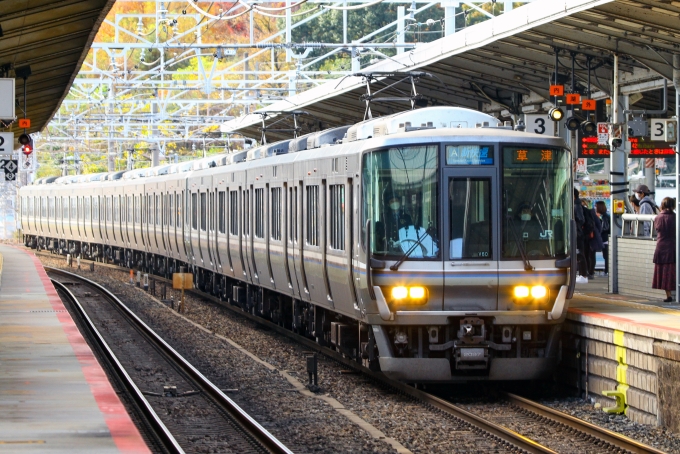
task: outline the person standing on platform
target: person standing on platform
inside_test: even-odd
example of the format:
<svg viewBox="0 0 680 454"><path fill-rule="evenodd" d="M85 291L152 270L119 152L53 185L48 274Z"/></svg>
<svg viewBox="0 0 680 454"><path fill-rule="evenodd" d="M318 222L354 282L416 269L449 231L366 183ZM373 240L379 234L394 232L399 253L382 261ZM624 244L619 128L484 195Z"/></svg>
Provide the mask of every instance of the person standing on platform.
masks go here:
<svg viewBox="0 0 680 454"><path fill-rule="evenodd" d="M671 292L676 289L676 217L674 212L675 206L675 198L665 197L661 204L661 211L654 221L654 226L657 233L657 241L655 251L653 258L654 270L652 288L665 290L666 296L665 302L672 302Z"/></svg>
<svg viewBox="0 0 680 454"><path fill-rule="evenodd" d="M608 264L609 260L608 253L608 242L611 231L610 223L611 219L610 215L607 211L606 205L604 201L597 201L596 204L596 211L600 219L602 227L602 233L601 235L603 246L602 252L604 260L604 274L608 276Z"/></svg>
<svg viewBox="0 0 680 454"><path fill-rule="evenodd" d="M639 214L644 215L653 215L658 213L658 208L651 197L649 196L650 192L648 186L644 185L639 185L635 191L635 196L639 202ZM643 222L643 228L644 236L647 237L651 234L651 222Z"/></svg>
<svg viewBox="0 0 680 454"><path fill-rule="evenodd" d="M584 227L585 239L585 254L587 266L588 279L593 279L594 275L596 260L596 252L601 252L603 248L601 236L601 232L602 230L600 220L594 209L589 208L586 201L582 199L584 217L585 219Z"/></svg>
<svg viewBox="0 0 680 454"><path fill-rule="evenodd" d="M585 238L583 230L585 221L583 209L579 195L579 190L574 187L574 219L576 223L577 253L578 274L576 278L576 283L588 283L587 272L587 262L585 256Z"/></svg>

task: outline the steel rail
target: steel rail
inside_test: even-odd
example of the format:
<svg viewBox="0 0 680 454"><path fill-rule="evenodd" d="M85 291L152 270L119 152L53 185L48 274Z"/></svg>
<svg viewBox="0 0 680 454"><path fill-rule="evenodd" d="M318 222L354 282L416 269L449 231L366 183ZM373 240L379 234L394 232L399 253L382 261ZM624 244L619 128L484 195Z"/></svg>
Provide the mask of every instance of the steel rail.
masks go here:
<svg viewBox="0 0 680 454"><path fill-rule="evenodd" d="M506 393L505 397L511 404L546 418L554 421L608 443L628 452L639 454L662 454L665 452L644 444L628 437L601 427L525 398L511 393Z"/></svg>
<svg viewBox="0 0 680 454"><path fill-rule="evenodd" d="M218 305L287 337L350 368L357 370L375 380L428 405L435 407L444 412L458 418L530 453L555 453L555 451L503 426L484 419L447 401L398 381L387 378L384 374L375 372L335 351L320 345L314 341L284 328L267 320L244 311L240 307L231 305L211 295L192 288L188 292ZM664 454L661 451L617 433L600 427L521 397L507 393L506 397L512 403L547 418L554 420L632 453L643 453ZM96 262L100 266L125 271L129 270L124 267ZM171 283L168 279L153 275L156 280ZM48 258L55 255L45 253Z"/></svg>
<svg viewBox="0 0 680 454"><path fill-rule="evenodd" d="M79 275L63 270L46 266L45 270L51 273L58 273L84 282L102 292L133 324L138 329L153 342L155 346L167 356L200 387L202 392L209 396L215 401L255 440L262 445L264 449L273 454L293 454L291 451L228 397L159 336L111 292L99 284Z"/></svg>
<svg viewBox="0 0 680 454"><path fill-rule="evenodd" d="M78 317L79 317L89 331L97 347L114 371L118 378L134 401L139 411L145 418L146 422L151 428L161 444L170 453L182 454L185 452L180 446L165 425L158 416L148 401L136 385L97 329L74 294L63 283L51 278L53 285L70 299Z"/></svg>

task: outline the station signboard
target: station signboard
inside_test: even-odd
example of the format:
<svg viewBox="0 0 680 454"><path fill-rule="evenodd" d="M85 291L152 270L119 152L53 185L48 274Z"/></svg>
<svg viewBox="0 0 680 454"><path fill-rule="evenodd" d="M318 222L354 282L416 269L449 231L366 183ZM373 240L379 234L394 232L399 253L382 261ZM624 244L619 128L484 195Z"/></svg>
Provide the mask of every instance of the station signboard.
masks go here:
<svg viewBox="0 0 680 454"><path fill-rule="evenodd" d="M631 149L629 156L633 157L638 156L675 156L675 151L674 144L672 144L665 142L650 140L649 138L639 137L631 137L627 140L631 143Z"/></svg>
<svg viewBox="0 0 680 454"><path fill-rule="evenodd" d="M610 154L610 149L608 144L603 145L598 142L598 137L580 137L580 145L578 151L578 158L609 158Z"/></svg>

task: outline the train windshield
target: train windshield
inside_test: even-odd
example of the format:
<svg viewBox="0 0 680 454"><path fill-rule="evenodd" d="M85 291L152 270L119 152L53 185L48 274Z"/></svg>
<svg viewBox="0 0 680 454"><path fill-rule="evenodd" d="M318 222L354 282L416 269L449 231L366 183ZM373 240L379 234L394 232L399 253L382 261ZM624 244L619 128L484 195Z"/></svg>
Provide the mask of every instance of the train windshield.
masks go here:
<svg viewBox="0 0 680 454"><path fill-rule="evenodd" d="M371 223L371 251L374 256L397 258L425 259L439 257L439 241L437 232L438 214L438 145L396 147L365 154L363 158L363 228L369 219Z"/></svg>
<svg viewBox="0 0 680 454"><path fill-rule="evenodd" d="M570 181L570 154L565 150L554 148L518 147L505 147L503 151L503 184L502 258L521 259L523 254L529 259L565 258L567 254L569 241L568 229L573 209L571 203L573 190Z"/></svg>

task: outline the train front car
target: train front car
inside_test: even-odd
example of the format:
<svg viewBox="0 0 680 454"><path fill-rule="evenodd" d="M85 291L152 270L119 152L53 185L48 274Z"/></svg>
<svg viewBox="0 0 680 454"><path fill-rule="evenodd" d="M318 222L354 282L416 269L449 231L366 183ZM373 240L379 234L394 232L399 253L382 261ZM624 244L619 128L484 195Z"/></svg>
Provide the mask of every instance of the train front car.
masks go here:
<svg viewBox="0 0 680 454"><path fill-rule="evenodd" d="M566 316L566 300L570 287L570 268L574 266L570 229L573 212L571 154L561 139L496 128L465 128L397 134L380 147L362 155L362 210L363 244L369 269L365 281L366 318L371 326L363 357L373 357L388 376L408 382L443 382L477 380L520 380L547 377L556 365L561 324Z"/></svg>

